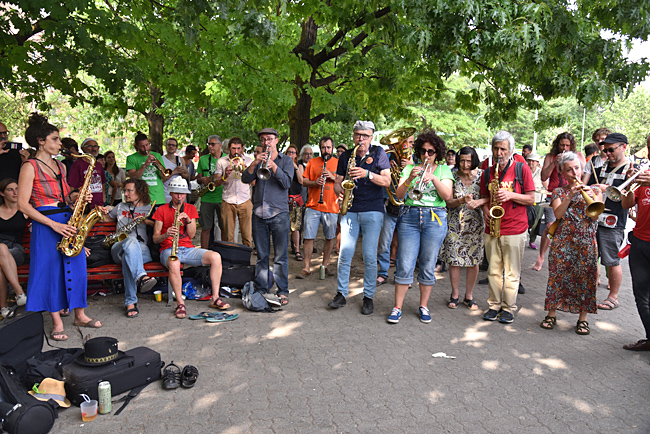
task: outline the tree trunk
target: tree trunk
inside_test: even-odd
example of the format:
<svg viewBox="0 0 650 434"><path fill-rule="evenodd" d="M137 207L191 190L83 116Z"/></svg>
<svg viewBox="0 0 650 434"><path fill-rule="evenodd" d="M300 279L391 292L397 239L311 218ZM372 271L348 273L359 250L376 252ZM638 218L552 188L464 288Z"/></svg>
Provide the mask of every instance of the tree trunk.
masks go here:
<svg viewBox="0 0 650 434"><path fill-rule="evenodd" d="M311 125L311 119L310 115L312 102L312 97L305 92L301 79L296 77L297 85L294 91L296 102L294 106L290 108L288 113L290 132L290 143L296 145L300 151L303 146L309 142L309 138Z"/></svg>
<svg viewBox="0 0 650 434"><path fill-rule="evenodd" d="M164 117L153 110L145 114L149 127L149 134L148 134L151 145L151 150L162 154L164 153L162 148L163 138Z"/></svg>

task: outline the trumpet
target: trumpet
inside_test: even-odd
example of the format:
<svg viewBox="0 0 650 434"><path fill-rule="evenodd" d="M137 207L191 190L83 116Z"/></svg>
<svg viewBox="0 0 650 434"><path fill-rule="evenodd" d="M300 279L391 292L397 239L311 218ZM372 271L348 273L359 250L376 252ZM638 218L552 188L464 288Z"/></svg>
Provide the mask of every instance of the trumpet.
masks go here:
<svg viewBox="0 0 650 434"><path fill-rule="evenodd" d="M266 160L263 161L258 169L257 173L257 177L261 180L268 180L271 176L271 172L268 168L268 163L270 158L269 145L266 145L265 148L264 152L268 154Z"/></svg>
<svg viewBox="0 0 650 434"><path fill-rule="evenodd" d="M160 174L165 176L168 177L172 175L172 170L164 167L157 158L155 158L152 163L160 173ZM148 151L147 156L149 156L152 154Z"/></svg>
<svg viewBox="0 0 650 434"><path fill-rule="evenodd" d="M244 164L244 162L243 158L238 155L237 156L233 158L230 162L233 168L233 175L235 179L241 179L242 174L246 167Z"/></svg>
<svg viewBox="0 0 650 434"><path fill-rule="evenodd" d="M422 199L423 195L423 191L422 191L424 176L429 167L429 160L427 159L423 165L421 172L422 176L418 184L411 189L408 193L408 197L414 201L418 201Z"/></svg>
<svg viewBox="0 0 650 434"><path fill-rule="evenodd" d="M640 166L637 172L622 184L618 187L612 186L608 186L605 191L606 194L609 199L615 202L620 202L623 196L630 192L634 192L641 184L635 183L631 184L634 179L640 174L650 168L650 164L647 163ZM630 185L629 191L626 193L625 188Z"/></svg>

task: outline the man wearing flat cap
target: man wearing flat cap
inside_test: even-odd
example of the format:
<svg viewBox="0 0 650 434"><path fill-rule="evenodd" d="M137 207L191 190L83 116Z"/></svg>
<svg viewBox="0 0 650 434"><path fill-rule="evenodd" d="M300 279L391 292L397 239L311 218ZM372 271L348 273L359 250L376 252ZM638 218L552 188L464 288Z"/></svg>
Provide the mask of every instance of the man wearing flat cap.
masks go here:
<svg viewBox="0 0 650 434"><path fill-rule="evenodd" d="M597 306L602 310L611 310L619 307L618 294L622 279L622 269L618 255L619 248L624 240L624 232L627 220L627 211L623 207L621 201L617 202L607 198L605 202L605 211L599 216L597 233L598 249L602 265L607 268L609 284L609 296ZM589 185L597 184L604 193L608 186L620 186L626 179L626 175L630 167L630 163L625 154L627 148L628 140L625 135L618 133L611 133L602 141L603 151L608 157L606 164L596 169L589 180Z"/></svg>
<svg viewBox="0 0 650 434"><path fill-rule="evenodd" d="M343 193L342 183L348 176L355 182L353 204L341 218L341 245L337 271L337 292L329 307L338 308L345 306L349 290L349 279L351 262L355 252L358 238L362 234L362 252L364 263L364 292L362 314L368 315L374 312L373 302L377 281L377 253L379 236L382 230L384 211L384 189L390 185L390 163L385 151L381 146L370 146L376 126L370 121L357 121L353 128L354 148L346 151L340 156L337 168L337 175L334 187L337 194ZM354 158L353 167L349 169L350 158Z"/></svg>
<svg viewBox="0 0 650 434"><path fill-rule="evenodd" d="M278 131L272 128L264 128L257 133L263 152L256 155L255 159L242 174L241 181L246 184L250 184L256 181L253 187L253 209L252 224L253 238L258 254L256 265L255 289L263 293L269 303L276 306L288 304L288 241L290 229L290 224L288 200L288 192L294 173L294 167L291 158L278 152ZM269 262L271 237L274 245L274 279L277 286L277 296L269 293L271 286L269 280Z"/></svg>

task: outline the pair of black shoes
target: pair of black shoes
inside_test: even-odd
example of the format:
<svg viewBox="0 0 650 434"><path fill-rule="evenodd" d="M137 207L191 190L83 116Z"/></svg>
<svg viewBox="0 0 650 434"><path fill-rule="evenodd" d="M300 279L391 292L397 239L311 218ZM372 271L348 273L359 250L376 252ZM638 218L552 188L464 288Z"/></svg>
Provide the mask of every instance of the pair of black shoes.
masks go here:
<svg viewBox="0 0 650 434"><path fill-rule="evenodd" d="M187 365L181 370L173 361L163 369L162 380L163 388L169 390L177 389L179 387L188 388L186 389L193 388L198 378L198 370L195 366Z"/></svg>
<svg viewBox="0 0 650 434"><path fill-rule="evenodd" d="M347 302L344 296L338 291L332 302L328 304L329 307L335 309L345 306ZM368 298L364 296L363 303L361 313L365 315L369 315L374 312L374 308L373 299Z"/></svg>

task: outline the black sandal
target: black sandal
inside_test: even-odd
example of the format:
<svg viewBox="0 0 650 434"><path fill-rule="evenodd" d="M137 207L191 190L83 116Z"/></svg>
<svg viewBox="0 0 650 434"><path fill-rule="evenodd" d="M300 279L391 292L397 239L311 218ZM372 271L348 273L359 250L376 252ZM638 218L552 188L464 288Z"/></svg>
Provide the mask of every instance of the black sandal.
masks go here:
<svg viewBox="0 0 650 434"><path fill-rule="evenodd" d="M151 277L145 274L146 275L141 276L137 281L137 292L140 293L149 292L157 283L157 279L153 277Z"/></svg>
<svg viewBox="0 0 650 434"><path fill-rule="evenodd" d="M588 335L590 334L590 330L589 325L587 321L582 321L578 320L577 323L575 332L580 335Z"/></svg>
<svg viewBox="0 0 650 434"><path fill-rule="evenodd" d="M304 259L300 252L296 252L295 255L295 259L298 261L303 261Z"/></svg>
<svg viewBox="0 0 650 434"><path fill-rule="evenodd" d="M190 365L186 365L183 369L181 376L181 386L184 388L192 388L195 384L197 380L199 373L197 367Z"/></svg>
<svg viewBox="0 0 650 434"><path fill-rule="evenodd" d="M134 303L134 307L130 309L127 308L126 310L126 314L127 318L134 318L138 316L139 315L139 311L137 303ZM128 315L133 312L135 312L135 314L133 315Z"/></svg>
<svg viewBox="0 0 650 434"><path fill-rule="evenodd" d="M181 384L181 372L180 368L172 362L166 366L163 370L162 377L162 382L163 388L169 390L178 388Z"/></svg>
<svg viewBox="0 0 650 434"><path fill-rule="evenodd" d="M550 316L548 314L540 324L540 327L544 329L550 330L554 329L557 320L556 317Z"/></svg>
<svg viewBox="0 0 650 434"><path fill-rule="evenodd" d="M458 306L459 302L459 298L454 298L450 297L449 301L447 303L447 307L451 309L456 309ZM453 303L453 307L452 305Z"/></svg>
<svg viewBox="0 0 650 434"><path fill-rule="evenodd" d="M476 310L478 309L478 305L475 301L474 299L470 299L464 298L463 304L465 304L469 310Z"/></svg>

